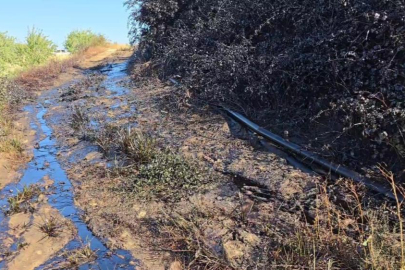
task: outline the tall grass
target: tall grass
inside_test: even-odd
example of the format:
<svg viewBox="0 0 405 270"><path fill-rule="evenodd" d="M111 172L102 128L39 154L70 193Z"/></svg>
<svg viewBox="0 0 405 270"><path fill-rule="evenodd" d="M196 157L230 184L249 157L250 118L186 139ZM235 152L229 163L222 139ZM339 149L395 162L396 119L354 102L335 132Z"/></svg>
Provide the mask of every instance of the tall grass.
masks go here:
<svg viewBox="0 0 405 270"><path fill-rule="evenodd" d="M72 53L76 53L84 50L92 46L99 46L107 44L107 40L104 35L98 34L96 34L89 30L75 30L77 31L72 31L68 36L64 44L67 50Z"/></svg>

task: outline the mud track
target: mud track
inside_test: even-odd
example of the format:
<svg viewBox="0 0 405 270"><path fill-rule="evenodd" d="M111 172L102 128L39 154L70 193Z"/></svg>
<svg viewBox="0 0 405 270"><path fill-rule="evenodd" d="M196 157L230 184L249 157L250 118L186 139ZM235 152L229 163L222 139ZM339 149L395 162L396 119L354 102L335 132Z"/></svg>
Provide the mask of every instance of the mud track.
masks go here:
<svg viewBox="0 0 405 270"><path fill-rule="evenodd" d="M157 270L172 269L269 269L274 248L285 249L300 230L310 233L314 230L313 224L326 224L325 244L336 239L329 234L337 225L344 233L344 241L337 241L341 253L334 257L343 267L346 262L363 260L351 250L364 242L345 236L358 234L350 223L356 214L351 214L358 205L364 187L351 186L342 179L337 183L332 183L309 170L272 145L263 146L258 139L233 120L204 106L190 106L175 87L155 79L135 80L128 75L129 57L124 55L84 70L79 77L61 86L42 93L35 104L26 107L25 111L31 116L32 129L36 131L34 158L28 165L20 182L9 185L1 191L0 206L6 210L10 208L10 200L25 185L36 184L42 190L28 211L9 216L0 215L1 243L4 250L0 267L11 269L61 269L76 267L83 269L148 269ZM160 190L166 199L178 192L178 200L166 201L161 198L145 199L119 189L129 176L113 173L127 164L119 152L111 151L94 138L107 130L134 128L156 137L159 146L196 162L208 171L209 181L202 181L201 186L189 193L179 190ZM63 232L55 238L39 238L38 222L51 217L57 218ZM77 262L72 254L88 246L92 248L83 261ZM328 218L336 213L345 213L346 218L342 224L333 224ZM328 201L327 207L321 206L321 200ZM37 243L29 243L31 234ZM327 260L319 260L320 264L326 265ZM133 74L139 75L134 66ZM326 256L335 256L333 252ZM128 173L136 174L136 170Z"/></svg>
<svg viewBox="0 0 405 270"><path fill-rule="evenodd" d="M82 211L75 206L73 189L73 185L66 172L66 168L61 161L61 150L56 141L53 131L45 117L48 111L59 105L59 101L56 97L59 87L42 93L34 104L27 106L23 109L31 124L31 129L35 133L33 155L32 159L22 171L19 182L6 185L0 192L0 245L1 249L0 256L0 269L63 269L80 267L80 269L134 269L137 262L128 251L109 248L105 239L97 238L91 231L83 218ZM28 187L39 187L41 191L40 195L29 202L29 207L10 213L12 199L17 197ZM72 254L85 247L90 247L92 255L77 262L70 261L68 254ZM55 235L47 235L41 227L52 219L57 226ZM111 73L111 77L106 80L106 85L115 78L116 73ZM91 72L85 69L84 74ZM61 87L67 87L71 82ZM67 123L57 123L62 126ZM13 179L7 175L7 179Z"/></svg>

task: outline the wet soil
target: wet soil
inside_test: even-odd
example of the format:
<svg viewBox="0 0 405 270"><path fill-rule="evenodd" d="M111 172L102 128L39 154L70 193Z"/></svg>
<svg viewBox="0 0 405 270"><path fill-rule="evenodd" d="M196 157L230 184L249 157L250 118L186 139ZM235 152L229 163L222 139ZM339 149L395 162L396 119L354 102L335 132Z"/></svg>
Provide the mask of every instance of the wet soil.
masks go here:
<svg viewBox="0 0 405 270"><path fill-rule="evenodd" d="M21 153L16 153L15 151L10 153L4 152L0 153L0 189L5 186L13 182L18 180L21 175L19 169L25 165L32 157L32 149L34 138L35 132L31 130L29 122L29 117L27 112L21 112L14 116L15 119L19 119L19 121L14 121L12 129L11 134L7 135L11 138L17 139L19 141L25 146L25 150Z"/></svg>
<svg viewBox="0 0 405 270"><path fill-rule="evenodd" d="M0 268L5 269L66 269L66 264L68 268L91 269L133 269L137 262L126 250L110 249L107 245L105 239L99 239L90 231L82 216L81 210L75 206L72 184L59 160L59 147L56 143L55 137L44 116L55 105L57 101L49 99L57 88L41 93L35 103L24 108L24 115L30 125L30 131L24 126L24 131L30 139L25 141L30 147L27 153L31 153L31 161L27 164L25 169L17 172L17 166L13 167L9 174L2 174L3 184L0 194L0 248ZM44 193L34 200L28 209L24 209L22 214L6 215L7 210L10 206L9 198L15 196L25 187L35 185L41 187ZM83 264L79 262L74 265L67 264L65 254L83 247L88 245L95 255L91 260L87 260ZM41 224L51 219L56 222L58 232L56 236L48 237L40 228ZM86 75L78 70L71 70L61 76L55 85ZM95 56L88 66L98 65L105 61L105 57L114 54L118 50L110 50L101 57ZM130 51L125 51L120 55L130 55ZM21 158L19 164L23 164L25 160ZM112 59L118 57L114 55Z"/></svg>
<svg viewBox="0 0 405 270"><path fill-rule="evenodd" d="M215 269L269 269L266 258L275 254L274 246L284 248L283 243L294 238L300 228L312 229L311 224L329 223L327 212L319 207L322 196L328 198L328 209L332 208L331 203L347 207L354 198L342 193L345 183L331 184L275 146L265 143L222 114L207 107L189 103L182 90L156 79L134 80L128 74L130 53L126 52L106 60L95 52L94 61L63 77L65 84L41 93L36 102L25 108L38 143L33 151L33 158L24 171L20 182L7 185L0 193L0 207L8 209L7 199L14 195L26 185L38 184L44 192L36 199L34 211L7 216L0 212L0 243L4 250L0 268L11 269L61 269L72 268L65 255L88 244L96 256L74 267L81 269L195 269L206 269L208 265ZM207 169L210 179L194 191L183 196L178 200L168 202L155 198L146 200L119 189L127 176L113 173L115 168L126 165L120 153L104 149L94 141L94 134L112 126L123 128L135 128L155 137L159 146L181 155ZM43 237L36 224L51 215L58 218L63 226L59 241ZM85 126L79 125L73 119L79 115L85 116ZM348 217L340 229L353 232ZM168 196L178 191L166 190ZM20 246L27 241L28 246Z"/></svg>
<svg viewBox="0 0 405 270"><path fill-rule="evenodd" d="M168 220L167 213L178 213L187 215L196 211L206 213L209 217L200 228L218 257L225 257L228 265L238 268L251 261L252 255L260 246L263 232L257 228L269 222L284 233L276 232L272 236L282 241L283 234L290 232L301 219L302 208L309 205L315 196L317 183L321 181L320 177L303 172L306 168L296 168L279 156L276 149L272 152L256 142L235 123L209 108L191 107L180 108L175 97L177 88L155 80L134 84L127 74L128 62L123 59L92 72L98 76L103 76L104 80L83 91L79 91L67 100L65 96L72 90L66 87L50 93L48 99L54 101L46 116L55 133L60 149L59 156L75 189L75 202L81 209L89 227L95 235L108 240L109 245L130 251L139 261L138 269L167 269L177 262L178 254L162 247L162 238L155 233L157 223ZM106 158L99 147L87 140L85 132L79 133L66 123L72 123L73 107L79 107L88 117L92 129L101 129L109 124L122 127L136 127L157 136L160 144L211 169L214 181L197 193L173 204L169 204L158 201L142 201L114 191L123 179L108 173L120 157ZM246 226L246 219L251 224L256 226ZM240 236L237 240L234 236L235 232Z"/></svg>
<svg viewBox="0 0 405 270"><path fill-rule="evenodd" d="M11 269L65 269L67 264L65 253L79 249L88 243L97 256L90 261L84 260L79 269L180 269L184 268L199 269L195 264L203 257L206 263L214 265L213 269L248 269L254 265L259 269L267 269L266 258L273 244L281 243L294 235L301 224L314 221L321 186L326 181L276 147L262 141L222 114L204 106L190 105L176 87L154 79L133 81L128 74L129 59L126 53L104 61L95 60L77 75L70 82L42 93L34 105L24 108L31 117L31 127L36 133L37 146L33 151L33 158L24 171L20 182L6 186L0 193L0 207L8 208L7 200L25 185L38 184L45 190L32 213L20 213L10 217L0 214L0 244L12 252L3 256L2 266ZM195 161L209 172L209 181L193 192L176 201L144 200L118 189L126 176L112 173L115 167L125 165L119 153L111 153L96 143L91 137L110 126L134 128L155 136L160 146ZM57 216L65 226L59 242L46 238L40 239L36 220L45 218L50 215ZM84 116L85 126L78 125L73 120L78 114ZM20 241L37 242L21 248ZM174 190L166 190L169 196Z"/></svg>

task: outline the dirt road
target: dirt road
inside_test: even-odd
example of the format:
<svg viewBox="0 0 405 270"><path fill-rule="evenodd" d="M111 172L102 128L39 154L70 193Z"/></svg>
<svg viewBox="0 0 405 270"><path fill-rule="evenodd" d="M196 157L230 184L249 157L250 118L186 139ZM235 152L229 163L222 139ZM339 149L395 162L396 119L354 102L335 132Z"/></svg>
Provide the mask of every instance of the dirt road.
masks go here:
<svg viewBox="0 0 405 270"><path fill-rule="evenodd" d="M3 210L0 214L0 243L1 247L0 268L5 269L49 269L82 267L80 269L92 269L98 265L102 269L133 269L136 262L126 250L110 250L103 239L99 239L88 229L80 209L75 206L74 200L73 187L59 158L61 151L55 138L54 133L45 117L49 110L58 105L59 100L54 98L53 93L58 92L60 88L56 87L48 91L42 92L34 103L26 106L20 121L28 121L32 130L26 131L31 137L27 142L32 153L32 158L25 168L19 171L20 176L18 182L13 182L18 175L8 168L8 174L2 174L2 181L3 187L0 194L0 204ZM130 51L119 51L110 49L87 59L82 64L86 69L103 63L108 59L112 61L117 57L131 55ZM87 71L82 72L73 69L61 76L55 85L63 83L62 88L82 78ZM60 121L58 125L65 125Z"/></svg>
<svg viewBox="0 0 405 270"><path fill-rule="evenodd" d="M148 65L130 64L130 51L105 51L94 54L94 60L83 64L82 70L74 70L63 76L57 87L41 92L36 101L23 109L35 134L33 141L33 158L22 172L20 182L9 184L0 191L0 206L4 210L0 216L1 269L62 269L79 267L83 269L253 269L276 269L280 266L292 265L311 266L315 262L320 270L335 264L348 269L370 259L362 246L368 237L361 226L355 223L360 208L362 217L379 226L384 222L362 202L366 194L363 187L354 185L343 179L333 183L302 168L295 168L287 162L286 154L273 146L263 147L258 140L224 115L205 106L194 104L179 89L156 79L142 77Z"/></svg>

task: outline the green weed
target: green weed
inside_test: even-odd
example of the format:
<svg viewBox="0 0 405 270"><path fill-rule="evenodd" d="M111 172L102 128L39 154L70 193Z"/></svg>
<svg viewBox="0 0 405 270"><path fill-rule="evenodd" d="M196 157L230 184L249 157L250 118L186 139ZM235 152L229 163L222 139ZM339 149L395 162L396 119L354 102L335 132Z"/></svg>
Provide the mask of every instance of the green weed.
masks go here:
<svg viewBox="0 0 405 270"><path fill-rule="evenodd" d="M41 191L39 187L35 185L31 185L29 186L25 186L22 191L19 191L15 196L8 198L9 207L6 211L6 215L10 215L30 210L32 209L31 201L41 193Z"/></svg>
<svg viewBox="0 0 405 270"><path fill-rule="evenodd" d="M58 222L58 219L52 216L49 218L44 220L43 223L38 225L38 227L40 230L41 231L49 237L56 237L60 235L62 223Z"/></svg>
<svg viewBox="0 0 405 270"><path fill-rule="evenodd" d="M77 267L95 260L97 256L96 252L91 249L90 244L91 243L83 244L84 245L80 248L76 249L72 251L67 252L63 254L63 257L65 257L70 267Z"/></svg>
<svg viewBox="0 0 405 270"><path fill-rule="evenodd" d="M191 194L209 181L209 174L203 169L201 169L199 164L192 160L190 161L179 155L174 154L166 150L157 153L149 163L143 164L139 167L139 174L126 176L124 184L125 188L140 197L149 199L154 198L165 201L178 201L186 194Z"/></svg>
<svg viewBox="0 0 405 270"><path fill-rule="evenodd" d="M157 144L155 139L150 135L135 129L127 128L128 129L123 129L118 132L118 141L119 147L124 154L133 162L140 164L145 164L151 161L155 157L157 149Z"/></svg>

